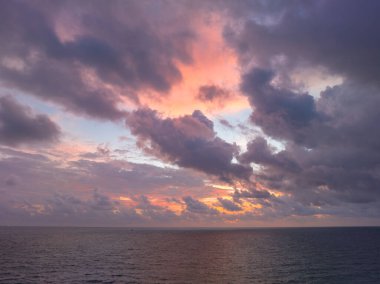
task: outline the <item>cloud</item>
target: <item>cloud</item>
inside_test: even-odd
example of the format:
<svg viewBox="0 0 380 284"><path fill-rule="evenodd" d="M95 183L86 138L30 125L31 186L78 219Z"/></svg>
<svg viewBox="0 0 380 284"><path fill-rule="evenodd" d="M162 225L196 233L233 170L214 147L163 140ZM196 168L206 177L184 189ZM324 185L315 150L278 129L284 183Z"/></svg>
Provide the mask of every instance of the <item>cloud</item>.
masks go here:
<svg viewBox="0 0 380 284"><path fill-rule="evenodd" d="M183 198L183 202L184 201L186 206L186 210L191 213L213 215L218 214L218 211L210 207L204 203L198 200L191 197L191 196L187 196Z"/></svg>
<svg viewBox="0 0 380 284"><path fill-rule="evenodd" d="M18 184L19 183L19 179L18 177L14 175L11 175L9 176L5 179L4 184L8 187L12 187Z"/></svg>
<svg viewBox="0 0 380 284"><path fill-rule="evenodd" d="M246 199L267 199L272 197L272 195L266 190L257 190L256 188L252 187L245 190L235 190L233 194L233 196L234 200L239 201L239 199L243 198Z"/></svg>
<svg viewBox="0 0 380 284"><path fill-rule="evenodd" d="M266 139L258 137L248 143L246 152L238 156L238 160L244 164L256 163L264 167L255 175L265 186L294 194L296 198L309 205L321 205L334 204L342 202L365 203L369 204L379 198L378 185L380 181L377 171L380 158L376 153L379 149L379 136L376 127L379 116L376 106L380 104L378 97L380 91L377 84L364 84L358 81L348 79L340 85L326 88L317 99L307 94L291 91L286 88L274 87L271 82L274 76L272 71L255 68L242 77L242 89L249 97L253 110L251 117L253 123L261 127L266 135L282 140L286 149L277 153L268 146Z"/></svg>
<svg viewBox="0 0 380 284"><path fill-rule="evenodd" d="M300 143L311 144L312 142L305 137L312 124L317 123L324 118L317 112L315 102L313 97L306 93L296 93L285 88L274 87L271 83L273 79L274 75L273 71L265 69L254 68L250 71L242 76L241 90L247 95L254 110L251 116L252 122L262 128L266 134L278 138L291 139Z"/></svg>
<svg viewBox="0 0 380 284"><path fill-rule="evenodd" d="M79 198L69 194L57 193L41 201L37 204L27 201L21 202L19 201L15 203L13 208L8 208L11 214L9 217L14 223L22 225L28 224L37 225L56 225L95 226L109 226L132 225L137 225L145 220L132 209L127 208L120 206L118 202L112 200L106 195L95 189L88 198ZM4 208L0 206L0 214L4 213Z"/></svg>
<svg viewBox="0 0 380 284"><path fill-rule="evenodd" d="M241 90L248 98L252 108L251 123L263 130L265 137L256 137L248 143L246 152L239 155L238 160L244 164L254 163L261 167L255 168L254 179L263 186L292 196L293 200L272 197L271 206L275 206L274 200L285 202L297 212L308 214L360 214L371 215L378 203L380 182L379 169L380 158L377 154L380 149L379 136L376 127L379 117L378 110L380 89L377 78L380 71L378 48L380 40L374 29L379 21L374 11L380 7L377 1L369 1L359 7L355 1L344 2L344 10L338 18L335 13L342 8L342 1L291 2L286 4L277 1L271 3L243 1L237 4L222 3L230 15L240 19L242 25L226 25L224 37L238 54L242 70ZM318 95L311 95L295 82L295 73L303 80L304 70L322 68L326 76L337 75L344 79L338 85L328 87ZM268 145L267 139L274 139L281 143L285 149L277 152ZM278 209L286 214L287 210Z"/></svg>
<svg viewBox="0 0 380 284"><path fill-rule="evenodd" d="M16 146L21 144L25 144L57 141L60 135L60 128L44 114L34 114L31 109L20 104L10 96L0 97L0 143L9 146Z"/></svg>
<svg viewBox="0 0 380 284"><path fill-rule="evenodd" d="M225 127L229 129L234 129L234 126L228 121L224 119L219 119L219 123Z"/></svg>
<svg viewBox="0 0 380 284"><path fill-rule="evenodd" d="M101 194L96 188L93 193L93 200L91 206L93 209L98 210L111 210L119 203L116 201L112 201L108 196Z"/></svg>
<svg viewBox="0 0 380 284"><path fill-rule="evenodd" d="M234 17L238 17L243 24L241 29L227 28L225 34L226 38L239 53L242 63L252 62L252 58L258 65L268 68L275 63L275 58L283 57L286 64L285 72L289 73L294 66L325 66L330 72L364 82L376 84L378 83L380 57L377 51L380 39L376 29L380 22L376 12L379 8L379 3L375 1L367 1L360 6L353 0L343 2L335 0L332 1L294 1L285 4L278 1L271 1L271 3L244 1L238 4L223 2L227 6ZM338 18L336 11L341 11Z"/></svg>
<svg viewBox="0 0 380 284"><path fill-rule="evenodd" d="M202 192L204 188L203 176L189 170L179 169L163 168L146 164L137 164L124 161L110 159L93 161L84 159L79 156L79 160L71 161L59 161L55 155L52 160L45 155L31 154L16 150L11 150L8 148L0 147L1 158L0 161L0 175L1 185L7 186L6 181L12 180L13 193L23 193L27 196L31 188L35 188L37 192L34 197L50 195L53 192L65 192L72 195L79 194L84 190L98 188L102 191L117 197L126 195L145 194L179 195L183 191L192 191L195 195L198 191Z"/></svg>
<svg viewBox="0 0 380 284"><path fill-rule="evenodd" d="M266 140L262 137L257 137L248 143L247 147L247 151L240 155L238 158L239 161L244 164L248 164L252 162L258 164L265 166L276 167L280 167L287 170L296 172L300 170L298 165L292 158L287 156L290 154L286 151L281 151L275 154L273 152L269 146Z"/></svg>
<svg viewBox="0 0 380 284"><path fill-rule="evenodd" d="M222 207L227 210L230 211L234 212L238 211L242 211L242 209L239 205L232 201L227 199L219 198L218 199L218 200Z"/></svg>
<svg viewBox="0 0 380 284"><path fill-rule="evenodd" d="M173 194L173 187L179 192L186 189L195 190L203 187L202 177L188 171L179 169L162 168L147 164L137 164L113 160L107 161L92 161L83 159L71 162L72 169L78 168L90 175L81 177L82 183L92 187L98 186L102 188L107 188L108 191L121 195L126 194L128 195L137 193L142 194L147 194L153 192L163 194Z"/></svg>
<svg viewBox="0 0 380 284"><path fill-rule="evenodd" d="M316 188L320 192L315 192L312 187L318 175L311 176L312 166L299 174L283 173L280 166L256 175L257 185L236 190L232 195L234 202L223 197L218 200L227 212L217 212L217 204L207 204L200 198L209 197L212 193L203 183L204 176L199 176L190 170L162 168L149 165L129 163L125 161L115 160L99 161L81 160L67 163L59 162L42 155L33 154L1 147L0 174L2 199L0 201L0 219L4 224L35 225L127 226L174 225L221 225L227 220L250 225L257 221L272 222L288 218L292 219L302 217L312 222L315 215L319 214L339 217L362 218L367 217L374 220L380 216L379 201L373 200L368 203L368 199L372 195L366 195L364 190L355 196L343 191L335 191L324 188ZM285 195L275 196L261 186L276 183ZM6 183L10 178L18 180L10 186ZM347 185L355 181L356 176L347 181ZM251 203L253 207L247 210L246 203ZM275 179L277 174L283 174L280 180ZM330 177L341 178L333 172ZM16 171L18 176L12 176Z"/></svg>
<svg viewBox="0 0 380 284"><path fill-rule="evenodd" d="M199 100L211 102L212 101L219 100L223 100L229 97L230 95L229 91L226 90L220 87L213 85L204 85L199 88L198 97Z"/></svg>
<svg viewBox="0 0 380 284"><path fill-rule="evenodd" d="M377 153L380 149L377 121L380 119L377 107L380 103L378 95L380 91L377 85L348 81L335 87L327 87L309 110L314 121L306 127L301 126L302 132L299 128L285 126L280 130L274 128L268 131L267 124L262 125L267 134L276 138L281 137L285 143L285 150L275 153L268 145L264 138L259 137L251 141L247 147L247 151L239 156L239 161L243 163L249 163L253 162L264 167L261 172L256 173L258 180L268 187L287 192L291 192L296 198L305 204L323 206L342 203L366 203L370 209L380 197L379 187L380 179L378 168L380 157ZM258 103L254 112L261 112L262 105ZM270 104L278 105L278 99ZM301 124L305 116L300 116Z"/></svg>
<svg viewBox="0 0 380 284"><path fill-rule="evenodd" d="M106 146L108 145L98 145L95 152L91 152L81 153L80 156L86 159L101 159L107 157L109 157L111 153L111 150Z"/></svg>
<svg viewBox="0 0 380 284"><path fill-rule="evenodd" d="M3 224L70 225L115 225L119 226L149 224L158 225L161 221L167 224L176 221L179 225L180 221L177 216L170 208L152 203L151 199L165 200L166 195L179 198L189 191L196 196L204 195L203 177L197 175L190 171L179 169L162 168L150 165L128 163L124 161L112 160L102 161L80 160L67 162L52 160L43 155L29 154L19 150L12 150L8 148L0 147L1 154L0 165L0 189L2 196L0 203L0 218Z"/></svg>
<svg viewBox="0 0 380 284"><path fill-rule="evenodd" d="M37 1L32 3L13 1L4 3L0 12L0 85L11 92L21 92L61 106L67 111L97 119L118 121L126 119L126 125L136 137L138 146L147 154L179 167L168 168L122 161L111 147L102 146L95 150L63 158L49 149L49 153L37 153L31 144L57 141L61 133L59 127L46 115L34 113L10 97L0 97L0 165L0 219L15 224L94 224L101 225L198 223L288 220L300 218L339 217L377 220L380 215L380 139L378 128L380 99L379 70L379 2L370 0L359 5L354 1L242 1L165 2L85 1L81 2L65 1L58 4ZM236 143L228 142L216 134L213 121L198 109L191 114L178 114L185 106L213 109L226 98L233 106L248 100L252 109L250 125L236 124L245 137L238 137L240 143L247 137L250 141L242 154ZM310 86L306 82L315 70L322 71L322 76L342 79L327 88L314 76ZM165 106L168 113L176 113L177 117L166 117L151 109ZM226 132L234 127L225 120L218 120L224 127L221 134L233 137ZM223 36L230 49L220 40L219 25L225 25ZM228 115L233 120L240 121L241 112ZM228 191L222 189L227 181L231 187ZM220 64L233 67L219 69ZM241 66L234 66L237 57ZM236 86L240 74L241 84Z"/></svg>
<svg viewBox="0 0 380 284"><path fill-rule="evenodd" d="M140 109L131 113L127 119L127 124L130 128L132 133L138 137L139 141L139 146L149 153L183 167L195 169L211 175L215 175L226 181L231 181L235 178L248 180L252 171L250 167L231 162L239 150L237 145L228 143L216 136L213 127L213 123L199 111L194 111L192 115L187 115L175 118L163 118L155 111L148 109Z"/></svg>
<svg viewBox="0 0 380 284"><path fill-rule="evenodd" d="M133 199L139 203L136 206L137 209L140 210L140 214L145 218L152 220L154 222L165 222L166 224L171 221L179 219L178 218L178 216L172 211L165 207L152 204L148 197L143 195Z"/></svg>
<svg viewBox="0 0 380 284"><path fill-rule="evenodd" d="M168 7L160 9L163 18L153 17L152 11L158 6L171 6L170 3L127 2L117 1L110 3L99 1L78 3L67 1L57 5L52 5L41 2L27 3L12 1L3 5L0 14L0 25L7 28L0 30L0 34L3 42L0 52L0 68L1 82L8 87L20 90L46 100L54 102L73 112L97 118L114 120L122 118L126 112L118 107L125 97L136 103L140 102L136 92L143 90L152 90L164 94L170 90L171 86L182 79L177 63L187 64L191 62L189 44L193 39L193 31L186 25L176 25L176 29L172 30L165 24L182 12L174 7L170 11L173 15L163 15ZM71 6L75 4L77 13L71 13Z"/></svg>

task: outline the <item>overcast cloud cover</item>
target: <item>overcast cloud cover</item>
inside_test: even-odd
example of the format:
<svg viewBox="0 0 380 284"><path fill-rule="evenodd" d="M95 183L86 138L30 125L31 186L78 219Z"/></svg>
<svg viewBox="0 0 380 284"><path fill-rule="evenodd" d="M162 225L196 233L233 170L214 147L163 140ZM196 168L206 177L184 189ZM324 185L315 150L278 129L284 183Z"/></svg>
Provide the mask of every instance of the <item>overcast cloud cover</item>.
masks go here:
<svg viewBox="0 0 380 284"><path fill-rule="evenodd" d="M0 191L0 225L166 226L243 226L380 225L380 134L378 124L380 120L380 34L379 1L327 0L311 1L69 1L3 1L0 5ZM102 132L104 125L113 125L112 131Z"/></svg>

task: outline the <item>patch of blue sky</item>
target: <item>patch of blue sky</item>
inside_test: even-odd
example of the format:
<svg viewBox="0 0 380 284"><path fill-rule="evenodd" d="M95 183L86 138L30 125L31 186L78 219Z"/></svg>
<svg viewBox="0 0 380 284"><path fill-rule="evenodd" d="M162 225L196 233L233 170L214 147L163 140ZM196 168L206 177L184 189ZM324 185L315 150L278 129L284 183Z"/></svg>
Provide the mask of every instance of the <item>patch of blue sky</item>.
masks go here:
<svg viewBox="0 0 380 284"><path fill-rule="evenodd" d="M246 145L250 138L242 131L239 125L243 125L248 126L249 122L249 117L251 113L251 109L248 108L234 113L229 113L221 114L215 117L214 118L214 128L218 136L224 140L230 143L235 143L245 150ZM233 126L232 128L225 125L220 122L221 118L225 120Z"/></svg>

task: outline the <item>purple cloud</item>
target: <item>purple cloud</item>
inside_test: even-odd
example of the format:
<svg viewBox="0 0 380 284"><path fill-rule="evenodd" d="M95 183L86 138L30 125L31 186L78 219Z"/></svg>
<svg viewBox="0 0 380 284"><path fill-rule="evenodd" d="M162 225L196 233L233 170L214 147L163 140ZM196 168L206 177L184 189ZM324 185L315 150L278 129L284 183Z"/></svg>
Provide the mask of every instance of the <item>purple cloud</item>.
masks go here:
<svg viewBox="0 0 380 284"><path fill-rule="evenodd" d="M194 111L192 115L187 115L176 118L161 118L156 111L148 109L140 109L130 114L127 119L127 124L130 128L133 134L137 136L139 140L138 145L147 152L183 167L196 169L205 173L218 176L225 181L231 181L235 178L248 180L252 171L250 167L231 162L232 160L239 152L237 145L228 143L216 136L213 127L213 123L199 111Z"/></svg>
<svg viewBox="0 0 380 284"><path fill-rule="evenodd" d="M229 91L220 87L213 85L204 85L199 88L198 96L197 96L199 100L209 102L217 100L222 100L228 98L230 95Z"/></svg>
<svg viewBox="0 0 380 284"><path fill-rule="evenodd" d="M42 2L27 3L12 1L3 4L0 14L0 25L8 28L0 30L3 42L0 52L0 56L4 59L0 65L1 81L8 86L61 105L70 111L97 118L114 120L122 118L125 113L118 105L124 96L138 103L137 91L146 90L153 90L163 93L169 91L172 85L181 80L181 75L176 62L187 63L191 62L188 45L193 40L193 32L185 25L178 26L175 31L168 30L163 20L157 19L155 23L143 20L150 17L149 13L155 4L147 2L118 2L108 3L101 1L76 3L65 2L60 5L46 5ZM70 27L71 23L76 23L75 34L66 39L64 34L71 34ZM100 86L104 84L119 88L122 92L115 92ZM75 4L77 13L70 13L71 7ZM170 10L167 21L174 16ZM168 9L161 9L162 13ZM171 5L163 3L159 5Z"/></svg>
<svg viewBox="0 0 380 284"><path fill-rule="evenodd" d="M9 146L16 146L21 144L25 144L57 141L60 135L60 129L58 125L49 119L46 115L40 114L34 114L30 108L20 104L10 96L0 97L0 143Z"/></svg>
<svg viewBox="0 0 380 284"><path fill-rule="evenodd" d="M186 210L191 213L200 214L213 215L218 214L218 211L210 207L204 203L198 200L191 197L191 196L187 196L183 198L183 200L186 206Z"/></svg>
<svg viewBox="0 0 380 284"><path fill-rule="evenodd" d="M219 202L223 208L229 211L235 212L240 211L242 211L242 209L239 205L232 201L227 199L219 198L218 199Z"/></svg>
<svg viewBox="0 0 380 284"><path fill-rule="evenodd" d="M355 1L351 0L347 1L333 0L331 1L293 1L289 3L281 3L275 0L268 3L257 1L238 1L242 3L222 2L228 7L228 11L235 17L239 17L242 23L242 29L238 30L228 27L225 32L226 39L238 51L242 64L249 62L253 57L255 62L265 68L269 68L273 63L273 59L277 56L283 56L286 60L286 66L283 70L287 73L297 66L323 66L333 73L339 74L363 82L378 84L378 80L380 57L377 51L380 41L380 37L376 31L380 24L380 20L376 12L380 8L379 2L371 0L360 5ZM336 11L340 11L338 17Z"/></svg>
<svg viewBox="0 0 380 284"><path fill-rule="evenodd" d="M317 112L314 99L311 95L302 93L296 93L285 88L280 88L272 86L271 82L274 76L273 71L255 68L242 77L242 82L241 89L247 95L254 110L251 117L253 123L261 127L268 135L278 138L292 139L297 142L309 144L312 143L305 138L309 128L314 123L318 123L323 117Z"/></svg>

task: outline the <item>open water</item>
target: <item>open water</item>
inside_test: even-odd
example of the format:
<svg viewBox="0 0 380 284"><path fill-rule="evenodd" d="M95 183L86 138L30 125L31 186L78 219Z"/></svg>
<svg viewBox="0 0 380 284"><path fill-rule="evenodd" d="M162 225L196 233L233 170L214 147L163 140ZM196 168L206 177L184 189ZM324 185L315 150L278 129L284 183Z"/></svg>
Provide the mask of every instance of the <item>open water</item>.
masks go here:
<svg viewBox="0 0 380 284"><path fill-rule="evenodd" d="M107 228L74 228L0 227L0 283L7 283L380 283L380 228L337 228L247 229L174 230Z"/></svg>

